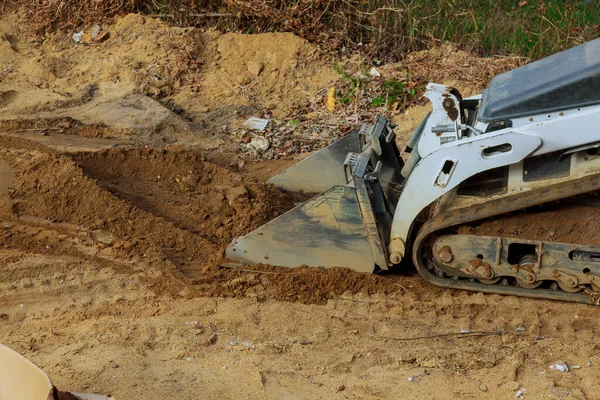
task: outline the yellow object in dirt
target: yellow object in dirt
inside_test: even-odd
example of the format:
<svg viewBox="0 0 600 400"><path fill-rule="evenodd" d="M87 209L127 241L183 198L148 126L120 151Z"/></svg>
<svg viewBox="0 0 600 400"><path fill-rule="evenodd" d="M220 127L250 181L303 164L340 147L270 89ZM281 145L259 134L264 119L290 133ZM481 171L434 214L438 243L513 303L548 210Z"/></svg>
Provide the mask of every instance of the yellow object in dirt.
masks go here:
<svg viewBox="0 0 600 400"><path fill-rule="evenodd" d="M327 97L327 109L329 112L333 112L335 108L335 86L334 86L330 88Z"/></svg>

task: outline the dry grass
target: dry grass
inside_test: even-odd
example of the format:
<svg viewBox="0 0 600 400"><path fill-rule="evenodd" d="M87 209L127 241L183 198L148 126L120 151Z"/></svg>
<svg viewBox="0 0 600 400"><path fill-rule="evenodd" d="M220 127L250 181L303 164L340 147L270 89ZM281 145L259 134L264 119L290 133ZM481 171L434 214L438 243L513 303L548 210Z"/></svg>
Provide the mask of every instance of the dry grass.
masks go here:
<svg viewBox="0 0 600 400"><path fill-rule="evenodd" d="M373 63L400 60L406 51L422 49L432 42L449 41L484 54L515 54L536 59L600 36L600 2L585 0L564 1L470 0L451 2L444 0L174 0L0 0L0 11L20 6L25 8L29 22L41 33L57 29L73 29L104 21L115 16L133 12L138 12L163 18L176 25L214 27L224 30L239 30L250 33L273 31L289 31L333 51L358 51L370 58Z"/></svg>

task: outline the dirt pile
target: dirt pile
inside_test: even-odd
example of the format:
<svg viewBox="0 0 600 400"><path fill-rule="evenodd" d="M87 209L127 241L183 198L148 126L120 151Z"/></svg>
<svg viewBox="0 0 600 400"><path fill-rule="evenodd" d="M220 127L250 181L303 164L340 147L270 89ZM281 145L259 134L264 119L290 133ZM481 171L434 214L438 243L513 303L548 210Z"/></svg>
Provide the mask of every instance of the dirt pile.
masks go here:
<svg viewBox="0 0 600 400"><path fill-rule="evenodd" d="M193 86L188 90L198 90L198 106L212 110L211 115L223 108L223 104L236 107L243 107L239 112L265 113L281 119L292 108L301 106L321 90L326 89L335 78L331 61L326 59L316 47L290 33L271 33L256 35L247 35L231 33L223 34L210 30L204 36L205 50L202 56L205 67L201 72L197 88ZM192 104L188 103L180 96L174 96L174 102L186 106L185 110L199 110Z"/></svg>
<svg viewBox="0 0 600 400"><path fill-rule="evenodd" d="M0 44L4 50L0 55L0 131L32 130L55 134L89 135L94 130L98 137L123 137L138 143L158 145L166 143L199 143L196 134L210 130L210 134L223 133L223 126L236 128L250 115L284 116L290 108L302 105L331 82L333 73L329 63L314 46L291 34L244 35L169 26L160 20L132 14L117 19L113 25L102 26L101 41L93 41L88 30L78 43L69 34L50 35L40 42L29 38L18 23L18 13L0 24ZM150 134L164 136L166 140L150 139ZM158 100L160 104L144 97Z"/></svg>
<svg viewBox="0 0 600 400"><path fill-rule="evenodd" d="M105 231L113 237L109 244L116 250L147 257L150 250L160 260L162 251L176 253L190 260L198 260L204 265L214 264L222 257L221 249L235 237L255 228L291 207L291 202L285 195L268 185L245 183L240 176L207 163L201 156L193 152L175 149L158 151L144 150L125 151L120 149L75 156L81 167L67 157L53 154L24 153L12 158L16 172L10 193L15 214L31 216L80 226L91 231Z"/></svg>

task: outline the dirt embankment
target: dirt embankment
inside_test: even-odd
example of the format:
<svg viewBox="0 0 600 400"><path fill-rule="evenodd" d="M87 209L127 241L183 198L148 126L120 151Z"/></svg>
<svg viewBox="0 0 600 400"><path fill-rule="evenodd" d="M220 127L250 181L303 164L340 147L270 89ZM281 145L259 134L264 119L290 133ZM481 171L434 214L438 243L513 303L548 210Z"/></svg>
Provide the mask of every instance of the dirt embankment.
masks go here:
<svg viewBox="0 0 600 400"><path fill-rule="evenodd" d="M102 28L99 41L92 39L90 30L77 42L68 34L49 35L42 41L26 36L16 14L0 24L0 131L15 131L20 129L55 134L61 133L130 140L136 143L156 144L173 143L197 144L203 141L191 132L207 131L209 137L240 125L248 116L266 114L280 118L291 108L302 105L331 83L334 77L330 61L305 41L291 34L242 35L233 33L224 34L214 31L203 32L198 29L172 27L159 20L132 14Z"/></svg>

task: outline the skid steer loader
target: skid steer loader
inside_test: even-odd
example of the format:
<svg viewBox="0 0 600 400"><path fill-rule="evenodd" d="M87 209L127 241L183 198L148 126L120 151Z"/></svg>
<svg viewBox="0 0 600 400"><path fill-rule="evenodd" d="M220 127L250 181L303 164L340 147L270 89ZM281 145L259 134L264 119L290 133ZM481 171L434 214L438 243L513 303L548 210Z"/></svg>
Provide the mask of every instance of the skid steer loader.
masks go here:
<svg viewBox="0 0 600 400"><path fill-rule="evenodd" d="M600 184L600 38L495 77L481 95L463 99L456 88L430 83L425 94L433 108L406 144L403 159L396 145L393 125L382 117L312 155L268 181L286 192L320 193L288 212L231 243L226 251L226 257L234 262L247 264L264 263L281 266L339 266L365 272L386 270L411 257L420 275L431 283L445 287L580 302L596 302L600 296L600 247L508 237L460 234L458 228L465 224L598 190Z"/></svg>

